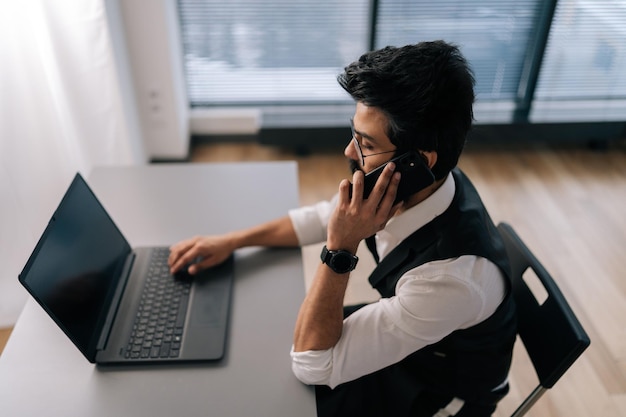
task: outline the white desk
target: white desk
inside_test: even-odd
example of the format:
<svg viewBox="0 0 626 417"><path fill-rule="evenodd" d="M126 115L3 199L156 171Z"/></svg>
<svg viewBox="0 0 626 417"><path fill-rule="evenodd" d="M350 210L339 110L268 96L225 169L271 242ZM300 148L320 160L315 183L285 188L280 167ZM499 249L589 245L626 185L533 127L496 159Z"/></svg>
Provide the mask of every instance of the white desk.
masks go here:
<svg viewBox="0 0 626 417"><path fill-rule="evenodd" d="M235 280L227 354L223 361L209 364L108 370L90 364L32 299L28 301L0 358L0 408L6 417L43 416L81 417L102 416L166 416L170 417L205 416L306 417L315 415L314 390L300 383L292 374L289 353L297 311L304 295L304 283L300 251L280 249L246 249L235 253ZM166 245L196 234L220 233L277 217L298 204L297 166L290 162L271 163L201 164L170 164L139 167L98 168L88 177L88 182L132 245Z"/></svg>

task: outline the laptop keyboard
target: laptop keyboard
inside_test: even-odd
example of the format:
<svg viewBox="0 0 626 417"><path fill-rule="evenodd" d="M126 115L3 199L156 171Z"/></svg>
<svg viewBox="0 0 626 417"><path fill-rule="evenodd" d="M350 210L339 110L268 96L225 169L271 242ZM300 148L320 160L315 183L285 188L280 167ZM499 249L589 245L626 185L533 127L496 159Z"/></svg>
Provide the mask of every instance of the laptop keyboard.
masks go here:
<svg viewBox="0 0 626 417"><path fill-rule="evenodd" d="M166 248L158 248L153 251L149 272L145 284L134 323L131 336L125 352L125 359L136 359L177 358L179 355L191 285L190 281L180 280L173 278L167 265L167 259L170 251Z"/></svg>

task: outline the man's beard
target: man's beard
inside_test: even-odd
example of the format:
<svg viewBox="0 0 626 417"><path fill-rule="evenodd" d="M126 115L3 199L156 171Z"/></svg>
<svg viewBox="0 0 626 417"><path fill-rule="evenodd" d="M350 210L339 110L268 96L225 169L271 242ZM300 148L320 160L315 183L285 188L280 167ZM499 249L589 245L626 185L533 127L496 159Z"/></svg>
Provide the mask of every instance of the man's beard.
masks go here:
<svg viewBox="0 0 626 417"><path fill-rule="evenodd" d="M363 170L359 165L357 161L352 159L348 159L351 172L353 174L357 171L363 171Z"/></svg>

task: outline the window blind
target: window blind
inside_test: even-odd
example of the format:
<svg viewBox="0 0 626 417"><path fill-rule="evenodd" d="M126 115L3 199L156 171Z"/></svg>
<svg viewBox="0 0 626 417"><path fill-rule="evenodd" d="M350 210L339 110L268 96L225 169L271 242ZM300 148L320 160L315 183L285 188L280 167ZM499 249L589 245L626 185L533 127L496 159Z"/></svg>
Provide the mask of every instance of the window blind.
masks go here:
<svg viewBox="0 0 626 417"><path fill-rule="evenodd" d="M457 44L470 63L475 75L477 101L515 101L525 60L532 40L541 6L541 0L517 0L449 1L379 0L378 17L376 27L376 48L388 45L402 45L421 41L441 39Z"/></svg>
<svg viewBox="0 0 626 417"><path fill-rule="evenodd" d="M626 80L624 68L626 68L626 0L562 0L558 2L535 92L533 106L530 119L534 121L598 121L623 120L626 113Z"/></svg>
<svg viewBox="0 0 626 417"><path fill-rule="evenodd" d="M475 113L477 122L510 122L520 99L520 80L527 64L542 8L542 0L485 0L472 2L445 0L434 2L407 0L264 0L178 0L189 99L192 107L255 106L263 109L262 125L304 124L310 118L312 124L344 125L350 111L336 106L352 106L352 101L336 82L336 77L346 64L356 59L369 48L373 30L374 47L397 46L427 40L443 39L457 44L470 62L475 74L477 99ZM371 23L372 9L376 6L376 21ZM307 107L306 116L295 111Z"/></svg>
<svg viewBox="0 0 626 417"><path fill-rule="evenodd" d="M369 0L265 0L178 0L189 99L192 107L228 105L271 105L352 102L336 81L336 77L347 63L351 62L367 49L369 18Z"/></svg>

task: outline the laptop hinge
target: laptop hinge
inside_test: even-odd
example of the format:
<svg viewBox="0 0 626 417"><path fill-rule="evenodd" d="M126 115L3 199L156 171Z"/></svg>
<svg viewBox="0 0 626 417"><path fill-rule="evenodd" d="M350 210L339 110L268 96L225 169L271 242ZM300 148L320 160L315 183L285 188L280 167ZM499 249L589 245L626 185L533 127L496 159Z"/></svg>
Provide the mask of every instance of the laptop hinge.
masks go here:
<svg viewBox="0 0 626 417"><path fill-rule="evenodd" d="M122 269L121 274L122 280L121 278L112 298L111 305L102 328L96 348L97 351L103 350L106 345L116 314L121 303L122 294L130 276L130 272L136 256L136 255L133 251L127 258Z"/></svg>

